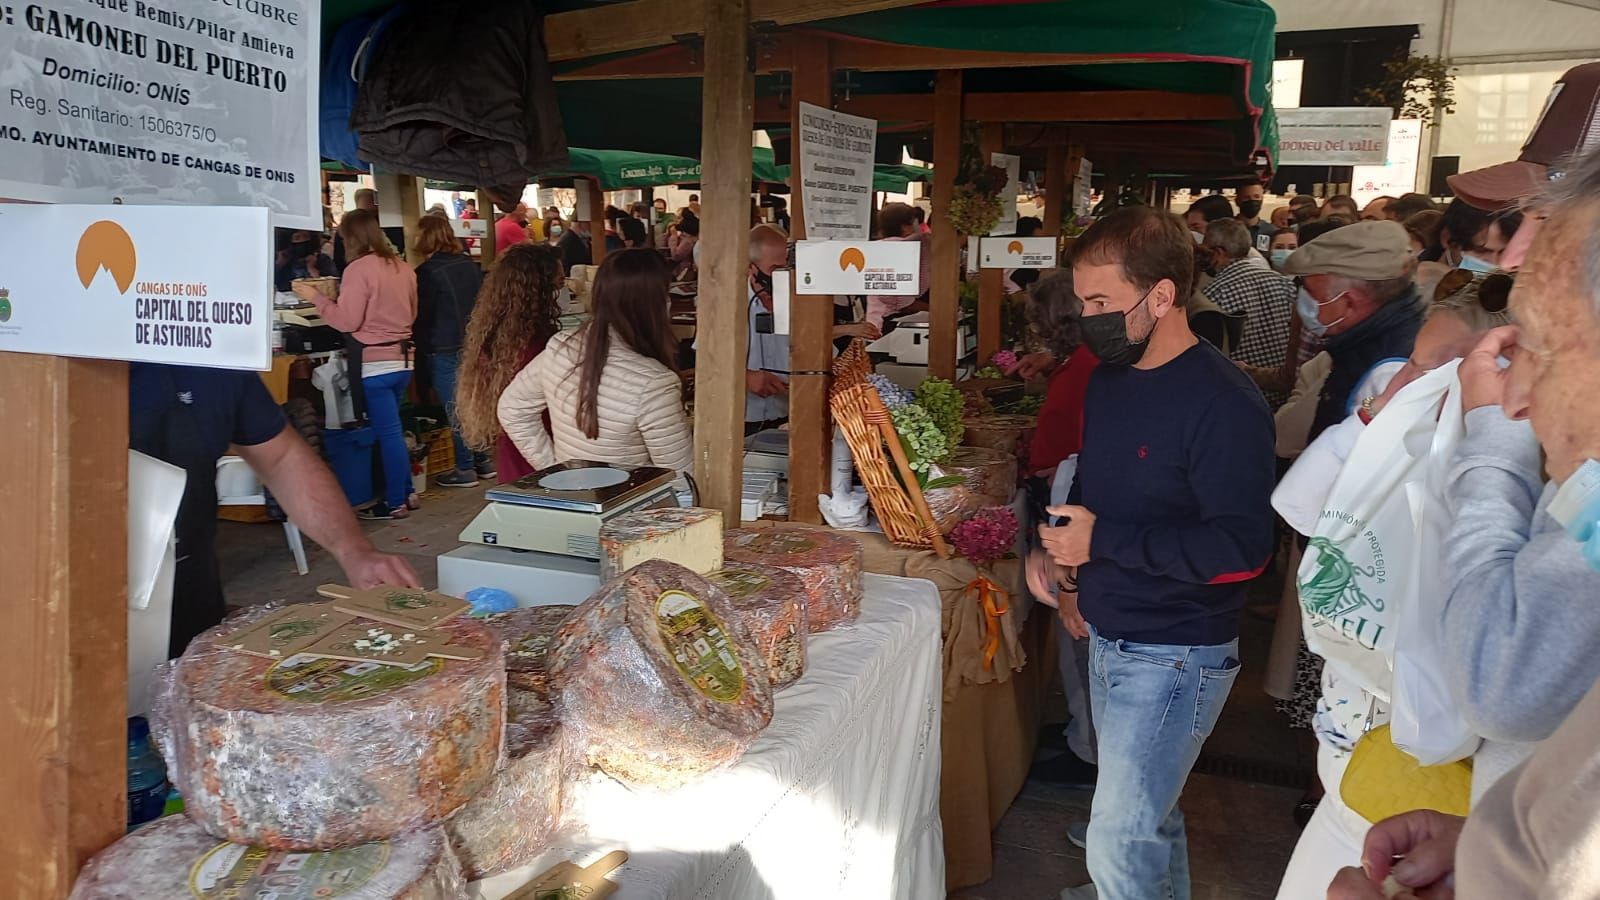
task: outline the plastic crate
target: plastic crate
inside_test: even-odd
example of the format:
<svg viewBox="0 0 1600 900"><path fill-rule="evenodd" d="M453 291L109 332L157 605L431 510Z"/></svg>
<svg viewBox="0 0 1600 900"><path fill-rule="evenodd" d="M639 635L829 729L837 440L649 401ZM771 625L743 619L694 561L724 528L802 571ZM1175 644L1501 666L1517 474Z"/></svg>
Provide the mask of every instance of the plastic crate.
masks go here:
<svg viewBox="0 0 1600 900"><path fill-rule="evenodd" d="M359 506L374 499L375 491L373 474L375 434L369 426L360 429L328 430L323 432L324 450L330 466L352 506Z"/></svg>
<svg viewBox="0 0 1600 900"><path fill-rule="evenodd" d="M446 427L423 433L423 437L428 450L426 473L432 477L454 471L455 465L454 443L451 430Z"/></svg>

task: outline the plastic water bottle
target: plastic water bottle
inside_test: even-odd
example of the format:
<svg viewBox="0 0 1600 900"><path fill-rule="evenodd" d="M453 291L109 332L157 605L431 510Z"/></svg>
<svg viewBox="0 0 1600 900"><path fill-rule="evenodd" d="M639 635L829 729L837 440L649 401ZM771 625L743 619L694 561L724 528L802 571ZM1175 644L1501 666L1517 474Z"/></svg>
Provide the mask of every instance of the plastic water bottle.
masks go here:
<svg viewBox="0 0 1600 900"><path fill-rule="evenodd" d="M128 827L130 831L145 823L161 816L167 801L168 786L164 764L150 745L149 724L144 716L136 716L128 719L127 793L128 797Z"/></svg>

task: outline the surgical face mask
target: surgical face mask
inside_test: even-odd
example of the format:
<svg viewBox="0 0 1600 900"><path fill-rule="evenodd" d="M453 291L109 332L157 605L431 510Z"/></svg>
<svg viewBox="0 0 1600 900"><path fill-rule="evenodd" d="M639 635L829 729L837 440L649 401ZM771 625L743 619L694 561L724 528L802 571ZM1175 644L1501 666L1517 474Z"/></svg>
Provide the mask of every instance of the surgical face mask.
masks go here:
<svg viewBox="0 0 1600 900"><path fill-rule="evenodd" d="M1279 248L1270 250L1270 260L1273 268L1280 271L1286 264L1289 257L1293 254L1294 250L1287 248Z"/></svg>
<svg viewBox="0 0 1600 900"><path fill-rule="evenodd" d="M1343 316L1331 323L1322 323L1318 316L1320 308L1338 301L1347 292L1343 292L1326 301L1318 301L1305 287L1300 286L1297 298L1297 312L1306 331L1314 337L1321 338L1327 334L1328 329L1345 321Z"/></svg>
<svg viewBox="0 0 1600 900"><path fill-rule="evenodd" d="M1151 294L1148 290L1136 305L1126 312L1108 312L1080 318L1080 325L1083 341L1090 351L1105 365L1123 367L1134 365L1141 359L1147 348L1155 324L1143 338L1136 340L1130 339L1127 333L1127 316L1145 304Z"/></svg>
<svg viewBox="0 0 1600 900"><path fill-rule="evenodd" d="M558 237L562 234L564 229L561 226L552 224L549 229L551 237Z"/></svg>
<svg viewBox="0 0 1600 900"><path fill-rule="evenodd" d="M1492 274L1500 271L1497 265L1481 258L1468 253L1463 253L1457 268L1468 271L1485 274Z"/></svg>
<svg viewBox="0 0 1600 900"><path fill-rule="evenodd" d="M1548 514L1563 526L1571 537L1582 544L1585 560L1592 570L1600 573L1600 463L1590 458L1560 486L1548 507Z"/></svg>
<svg viewBox="0 0 1600 900"><path fill-rule="evenodd" d="M1202 233L1191 230L1190 232L1193 242L1198 245L1202 244L1204 235Z"/></svg>
<svg viewBox="0 0 1600 900"><path fill-rule="evenodd" d="M1238 206L1240 214L1243 218L1249 219L1258 217L1262 207L1262 200L1258 199L1244 199L1238 201Z"/></svg>

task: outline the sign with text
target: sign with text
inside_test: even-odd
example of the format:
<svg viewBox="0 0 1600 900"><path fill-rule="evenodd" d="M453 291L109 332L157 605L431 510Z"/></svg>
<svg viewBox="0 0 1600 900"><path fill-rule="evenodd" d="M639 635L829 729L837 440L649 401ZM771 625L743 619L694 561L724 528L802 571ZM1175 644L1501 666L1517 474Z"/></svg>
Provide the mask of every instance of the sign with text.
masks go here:
<svg viewBox="0 0 1600 900"><path fill-rule="evenodd" d="M1393 113L1390 108L1340 107L1300 107L1279 110L1279 166L1296 165L1344 166L1381 164L1385 161L1389 134L1389 126Z"/></svg>
<svg viewBox="0 0 1600 900"><path fill-rule="evenodd" d="M1351 195L1362 208L1379 196L1397 197L1415 191L1422 134L1422 123L1415 119L1402 119L1391 122L1386 163L1380 166L1357 166L1352 171Z"/></svg>
<svg viewBox="0 0 1600 900"><path fill-rule="evenodd" d="M457 218L449 220L454 235L459 238L474 239L482 239L487 236L489 222L485 219L463 219Z"/></svg>
<svg viewBox="0 0 1600 900"><path fill-rule="evenodd" d="M990 235L1008 235L1016 233L1018 217L1017 200L1020 184L1020 156L1001 153L991 153L991 165L1005 170L1007 174L1007 181L1001 192L1002 214L996 225L991 231Z"/></svg>
<svg viewBox="0 0 1600 900"><path fill-rule="evenodd" d="M1057 238L1053 236L1039 237L985 237L980 241L981 268L1022 269L1047 269L1056 267L1057 249Z"/></svg>
<svg viewBox="0 0 1600 900"><path fill-rule="evenodd" d="M257 370L269 369L272 310L271 230L268 210L258 207L89 206L0 204L0 270L0 351L8 351Z"/></svg>
<svg viewBox="0 0 1600 900"><path fill-rule="evenodd" d="M801 180L805 229L808 238L865 241L869 236L872 213L872 184L877 121L841 113L801 101L798 135L798 176Z"/></svg>
<svg viewBox="0 0 1600 900"><path fill-rule="evenodd" d="M1091 161L1085 157L1079 160L1079 166L1073 185L1073 211L1079 216L1088 216L1092 209L1092 182L1093 166Z"/></svg>
<svg viewBox="0 0 1600 900"><path fill-rule="evenodd" d="M922 241L813 241L807 240L796 243L793 292L798 295L860 295L865 294L915 296L919 293L918 282L921 261Z"/></svg>
<svg viewBox="0 0 1600 900"><path fill-rule="evenodd" d="M268 0L220 3L215 0L50 0L4 7L6 75L0 89L0 197L43 202L261 206L271 210L276 226L322 229L317 122L319 90L320 4L317 0Z"/></svg>

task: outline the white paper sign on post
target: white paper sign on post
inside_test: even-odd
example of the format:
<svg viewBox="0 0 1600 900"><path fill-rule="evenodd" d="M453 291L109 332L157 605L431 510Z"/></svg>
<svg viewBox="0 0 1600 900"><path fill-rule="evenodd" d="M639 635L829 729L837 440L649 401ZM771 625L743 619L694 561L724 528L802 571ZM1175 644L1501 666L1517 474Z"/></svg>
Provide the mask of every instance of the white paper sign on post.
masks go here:
<svg viewBox="0 0 1600 900"><path fill-rule="evenodd" d="M876 120L841 113L801 101L797 145L798 175L801 180L805 229L808 237L817 239L866 240L870 235L872 182L877 128Z"/></svg>
<svg viewBox="0 0 1600 900"><path fill-rule="evenodd" d="M1386 163L1379 166L1357 166L1353 168L1351 196L1362 208L1379 196L1397 197L1415 191L1422 134L1421 121L1413 119L1402 119L1391 122Z"/></svg>
<svg viewBox="0 0 1600 900"><path fill-rule="evenodd" d="M276 226L322 229L317 122L321 40L319 0L217 3L212 0L169 0L160 4L122 0L46 0L3 8L6 101L0 108L0 197L54 203L182 204L261 206L271 209Z"/></svg>
<svg viewBox="0 0 1600 900"><path fill-rule="evenodd" d="M916 241L806 241L796 243L796 253L794 294L859 295L865 294L917 296L922 244Z"/></svg>
<svg viewBox="0 0 1600 900"><path fill-rule="evenodd" d="M482 239L486 237L488 232L488 220L480 218L476 219L457 219L450 219L452 232L457 238Z"/></svg>
<svg viewBox="0 0 1600 900"><path fill-rule="evenodd" d="M1079 162L1079 166L1073 186L1073 210L1079 216L1088 216L1091 211L1093 163L1088 159L1083 157Z"/></svg>
<svg viewBox="0 0 1600 900"><path fill-rule="evenodd" d="M984 237L980 243L981 268L1020 269L1047 269L1056 267L1057 247L1057 238L1053 236L1039 237Z"/></svg>
<svg viewBox="0 0 1600 900"><path fill-rule="evenodd" d="M1020 187L1020 156L1001 153L991 153L991 166L1006 169L1007 181L1001 192L1002 214L995 228L991 230L990 235L1010 235L1016 233L1018 217L1017 198Z"/></svg>
<svg viewBox="0 0 1600 900"><path fill-rule="evenodd" d="M1385 160L1393 111L1389 108L1343 107L1301 107L1277 110L1280 136L1278 165L1310 165L1343 166L1382 164Z"/></svg>
<svg viewBox="0 0 1600 900"><path fill-rule="evenodd" d="M255 370L269 369L272 311L271 231L268 211L261 207L90 206L4 204L0 210L0 296L0 350Z"/></svg>

